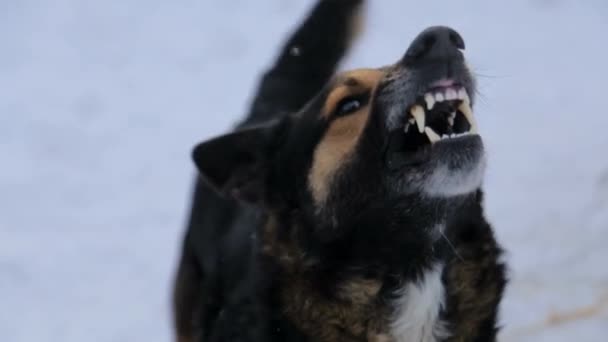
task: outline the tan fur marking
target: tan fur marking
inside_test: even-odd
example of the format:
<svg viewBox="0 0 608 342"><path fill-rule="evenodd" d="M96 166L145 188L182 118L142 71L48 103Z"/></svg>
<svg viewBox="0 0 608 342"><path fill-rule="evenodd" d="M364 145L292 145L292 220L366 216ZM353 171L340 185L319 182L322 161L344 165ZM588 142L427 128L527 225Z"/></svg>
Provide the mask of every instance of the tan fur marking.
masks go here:
<svg viewBox="0 0 608 342"><path fill-rule="evenodd" d="M367 107L357 113L341 118L335 120L328 129L324 137L315 150L314 158L312 168L309 177L309 181L314 198L317 203L321 203L327 196L329 183L331 178L335 172L348 158L354 148L363 129L367 121L368 115Z"/></svg>
<svg viewBox="0 0 608 342"><path fill-rule="evenodd" d="M388 329L386 319L389 315L386 307L376 300L376 288L380 288L381 284L376 280L348 280L346 284L341 285L342 289L351 287L356 290L350 293L342 292L338 298L331 298L324 294L318 293L309 278L296 275L292 275L283 285L282 299L285 313L297 327L320 342L351 341L390 341L387 335L382 333ZM365 295L360 289L370 290L375 295ZM356 298L350 296L354 294Z"/></svg>
<svg viewBox="0 0 608 342"><path fill-rule="evenodd" d="M338 294L342 299L351 301L358 304L367 304L371 302L376 296L380 290L382 284L378 280L374 279L354 279L342 285L342 292Z"/></svg>
<svg viewBox="0 0 608 342"><path fill-rule="evenodd" d="M321 203L327 196L330 180L340 166L346 162L351 154L368 120L370 109L369 104L354 113L334 120L330 125L321 141L316 148L309 178L309 183L314 198L317 203ZM340 100L347 96L367 91L373 93L378 83L384 74L383 70L369 69L361 69L346 73L339 77L338 85L329 93L321 116L327 118L331 116ZM350 79L355 79L358 85L349 85L344 82Z"/></svg>
<svg viewBox="0 0 608 342"><path fill-rule="evenodd" d="M334 111L339 101L348 96L357 94L375 89L376 85L384 74L383 70L373 69L358 69L356 70L350 71L338 76L335 82L335 87L329 93L326 99L321 115L326 118L330 117ZM349 79L353 79L357 81L358 85L349 85L344 82Z"/></svg>
<svg viewBox="0 0 608 342"><path fill-rule="evenodd" d="M345 85L340 85L331 91L327 97L327 99L323 108L322 117L329 118L334 111L339 101L344 98L350 95L354 94L353 89Z"/></svg>
<svg viewBox="0 0 608 342"><path fill-rule="evenodd" d="M473 333L479 331L484 321L492 312L500 300L501 284L495 281L493 277L479 278L484 271L495 269L497 257L500 252L491 244L487 243L482 245L475 251L484 258L476 258L470 255L471 251L461 247L457 251L464 260L454 259L450 264L447 276L447 283L451 285L446 288L448 295L457 296L457 304L454 315L451 319L450 336L446 341L453 342L466 342L475 339Z"/></svg>
<svg viewBox="0 0 608 342"><path fill-rule="evenodd" d="M376 297L382 286L380 279L368 279L357 277L346 279L336 285L336 290L329 296L325 293L321 293L315 283L315 274L310 265L315 263L302 250L296 243L296 237L297 227L292 227L293 235L281 236L279 222L274 216L270 216L262 232L264 253L276 259L285 273L281 280L280 293L283 313L304 333L320 342L359 342L363 341L378 342L393 342L386 333L388 326L389 309Z"/></svg>

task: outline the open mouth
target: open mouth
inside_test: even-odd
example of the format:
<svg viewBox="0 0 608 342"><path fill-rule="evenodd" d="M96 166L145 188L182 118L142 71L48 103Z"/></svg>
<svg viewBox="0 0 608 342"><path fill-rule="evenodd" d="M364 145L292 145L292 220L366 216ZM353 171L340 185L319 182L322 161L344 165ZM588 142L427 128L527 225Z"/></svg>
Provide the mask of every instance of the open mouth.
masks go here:
<svg viewBox="0 0 608 342"><path fill-rule="evenodd" d="M407 114L403 118L401 125L390 133L389 152L407 152L414 153L440 143L448 143L468 137L477 135L477 126L473 114L469 95L464 87L447 80L442 80L431 85L424 95L419 96L415 102L407 107Z"/></svg>

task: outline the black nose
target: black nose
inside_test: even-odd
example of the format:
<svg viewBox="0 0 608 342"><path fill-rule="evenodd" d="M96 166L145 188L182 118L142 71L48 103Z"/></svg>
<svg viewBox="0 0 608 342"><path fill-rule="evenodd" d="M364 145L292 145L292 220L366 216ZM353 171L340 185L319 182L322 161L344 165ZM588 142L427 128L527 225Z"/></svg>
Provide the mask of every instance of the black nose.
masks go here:
<svg viewBox="0 0 608 342"><path fill-rule="evenodd" d="M465 44L463 39L459 33L452 28L440 26L434 26L426 29L417 36L407 50L403 60L404 64L413 64L429 62L438 62L447 61L455 59L463 59L461 50L465 50Z"/></svg>

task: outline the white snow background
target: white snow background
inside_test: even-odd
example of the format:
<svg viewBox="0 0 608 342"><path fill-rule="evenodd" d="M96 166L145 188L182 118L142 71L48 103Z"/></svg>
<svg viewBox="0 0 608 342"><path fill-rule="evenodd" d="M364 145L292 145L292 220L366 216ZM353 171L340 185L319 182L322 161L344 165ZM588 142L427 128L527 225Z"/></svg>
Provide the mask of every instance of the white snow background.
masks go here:
<svg viewBox="0 0 608 342"><path fill-rule="evenodd" d="M196 142L226 130L245 112L260 72L270 63L283 39L312 5L311 0L193 0L171 1L145 0L0 0L0 341L5 342L54 341L170 341L169 290L188 207L194 170L188 154ZM481 97L476 112L491 157L485 185L487 213L508 253L512 279L502 309L502 341L606 341L608 330L608 138L608 87L608 2L601 0L523 0L493 1L383 0L370 3L367 29L344 67L379 66L396 61L417 33L429 25L443 24L455 27L466 38L468 59L479 75Z"/></svg>

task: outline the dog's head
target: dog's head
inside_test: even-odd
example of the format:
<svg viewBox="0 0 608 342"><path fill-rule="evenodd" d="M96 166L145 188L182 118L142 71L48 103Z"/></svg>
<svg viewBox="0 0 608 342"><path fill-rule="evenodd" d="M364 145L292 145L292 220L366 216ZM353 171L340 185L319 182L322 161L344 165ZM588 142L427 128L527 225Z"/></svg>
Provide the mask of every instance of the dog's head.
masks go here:
<svg viewBox="0 0 608 342"><path fill-rule="evenodd" d="M387 68L353 70L337 75L299 112L263 126L251 127L202 143L194 150L194 159L203 177L219 191L273 210L298 211L303 219L312 224L321 236L332 236L343 227L372 221L378 224L395 222L419 227L432 234L432 226L439 224L437 210L472 194L480 187L484 168L484 150L472 112L475 89L474 80L467 67L463 56L464 42L457 32L444 26L426 29L417 37L400 60Z"/></svg>

